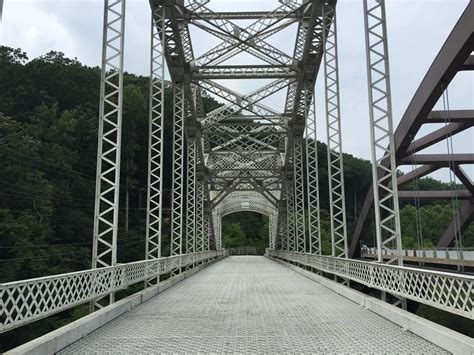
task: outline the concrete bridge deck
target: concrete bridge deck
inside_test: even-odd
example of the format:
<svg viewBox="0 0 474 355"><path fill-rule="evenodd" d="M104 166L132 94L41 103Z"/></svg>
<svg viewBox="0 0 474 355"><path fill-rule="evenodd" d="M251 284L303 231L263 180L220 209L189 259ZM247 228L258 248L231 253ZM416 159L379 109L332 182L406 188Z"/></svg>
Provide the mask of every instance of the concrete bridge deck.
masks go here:
<svg viewBox="0 0 474 355"><path fill-rule="evenodd" d="M372 312L335 293L327 288L269 259L257 256L235 256L227 258L212 265L169 289L66 348L60 353L152 353L157 352L248 353L446 353L442 349Z"/></svg>

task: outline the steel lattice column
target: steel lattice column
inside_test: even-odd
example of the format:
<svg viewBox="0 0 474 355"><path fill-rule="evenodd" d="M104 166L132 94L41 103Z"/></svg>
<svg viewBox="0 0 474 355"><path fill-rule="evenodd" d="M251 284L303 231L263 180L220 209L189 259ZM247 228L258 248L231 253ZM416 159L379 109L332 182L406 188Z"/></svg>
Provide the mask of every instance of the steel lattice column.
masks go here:
<svg viewBox="0 0 474 355"><path fill-rule="evenodd" d="M278 218L275 214L270 214L268 217L269 221L268 226L269 224L269 247L272 251L276 249L276 242L278 222Z"/></svg>
<svg viewBox="0 0 474 355"><path fill-rule="evenodd" d="M170 253L172 256L182 254L183 220L183 192L184 188L183 184L184 176L184 120L185 108L183 83L173 83L174 95L174 114L173 127L174 131L173 138L173 186L172 195L171 218L171 230ZM172 277L181 271L178 269L172 271Z"/></svg>
<svg viewBox="0 0 474 355"><path fill-rule="evenodd" d="M399 266L403 264L401 251L402 247L400 226L399 209L394 141L391 100L389 66L385 9L385 2L381 0L364 0L364 15L369 95L371 138L372 168L378 261L383 262L383 250L388 250L393 253L395 247L395 257L388 262L397 262Z"/></svg>
<svg viewBox="0 0 474 355"><path fill-rule="evenodd" d="M268 216L269 240L269 248L273 250L275 249L274 246L274 241L272 233L272 226L274 222L273 220L273 216L271 215L269 216Z"/></svg>
<svg viewBox="0 0 474 355"><path fill-rule="evenodd" d="M164 120L164 48L163 43L160 39L160 34L164 34L164 7L157 7L152 9L151 37L150 87L149 120L149 135L148 168L147 205L146 236L146 259L155 259L161 257L161 228L162 214L163 160ZM150 286L159 282L159 277L157 277L146 281L145 285Z"/></svg>
<svg viewBox="0 0 474 355"><path fill-rule="evenodd" d="M279 241L281 245L277 246L278 247L283 250L288 250L288 234L287 219L287 215L286 210L280 209L279 213L278 222L279 223L278 227Z"/></svg>
<svg viewBox="0 0 474 355"><path fill-rule="evenodd" d="M309 253L321 254L321 243L320 220L319 189L318 155L317 146L317 133L315 109L315 104L312 93L306 90L306 150L307 182L308 214L309 245Z"/></svg>
<svg viewBox="0 0 474 355"><path fill-rule="evenodd" d="M197 149L196 138L188 138L187 153L187 185L186 208L186 237L185 235L186 243L186 253L195 253L196 233L196 157Z"/></svg>
<svg viewBox="0 0 474 355"><path fill-rule="evenodd" d="M329 4L323 1L322 8L324 28L323 33L323 43L325 43L324 60L325 85L326 105L327 139L328 172L331 230L332 256L341 257L348 257L348 252L345 201L342 142L341 131L338 64L337 36L336 17L336 9L335 4Z"/></svg>
<svg viewBox="0 0 474 355"><path fill-rule="evenodd" d="M214 228L214 232L216 240L216 250L220 250L222 247L222 219L221 215L214 210L213 209L212 216L213 214Z"/></svg>
<svg viewBox="0 0 474 355"><path fill-rule="evenodd" d="M210 247L211 225L210 220L211 217L208 209L206 207L205 210L204 217L203 244L203 251L207 251L211 248Z"/></svg>
<svg viewBox="0 0 474 355"><path fill-rule="evenodd" d="M96 187L93 240L92 268L111 266L115 265L117 261L117 240L118 218L120 173L121 134L122 120L124 31L125 27L125 0L104 0L104 10L102 64L100 94L100 101ZM91 312L96 307L101 308L102 306L99 302L102 298L91 302ZM114 301L114 294L112 293L109 298L110 303Z"/></svg>
<svg viewBox="0 0 474 355"><path fill-rule="evenodd" d="M305 220L304 187L304 177L303 154L303 141L302 137L296 137L293 141L294 170L294 191L295 197L294 201L295 209L295 251L300 252L305 252Z"/></svg>
<svg viewBox="0 0 474 355"><path fill-rule="evenodd" d="M296 241L295 220L295 215L294 192L294 184L292 180L287 180L286 185L287 209L287 251L296 251Z"/></svg>
<svg viewBox="0 0 474 355"><path fill-rule="evenodd" d="M204 246L203 242L204 238L204 188L202 180L197 180L196 185L196 243L196 247L195 252L199 253L204 251Z"/></svg>

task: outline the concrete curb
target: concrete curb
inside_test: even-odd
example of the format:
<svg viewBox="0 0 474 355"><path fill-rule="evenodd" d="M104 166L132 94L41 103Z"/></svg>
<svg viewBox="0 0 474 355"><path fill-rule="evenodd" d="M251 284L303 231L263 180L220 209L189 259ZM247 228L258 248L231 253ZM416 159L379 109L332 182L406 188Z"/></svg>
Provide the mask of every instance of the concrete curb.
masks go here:
<svg viewBox="0 0 474 355"><path fill-rule="evenodd" d="M202 265L196 267L159 284L136 293L75 321L60 328L4 353L5 355L18 354L54 354L75 342L137 306L183 280L191 276L206 267L221 259L219 258Z"/></svg>
<svg viewBox="0 0 474 355"><path fill-rule="evenodd" d="M448 351L454 354L474 354L474 339L442 326L423 318L404 310L345 286L319 275L296 266L272 257L266 256L268 258L330 289L340 295L389 320L407 330Z"/></svg>

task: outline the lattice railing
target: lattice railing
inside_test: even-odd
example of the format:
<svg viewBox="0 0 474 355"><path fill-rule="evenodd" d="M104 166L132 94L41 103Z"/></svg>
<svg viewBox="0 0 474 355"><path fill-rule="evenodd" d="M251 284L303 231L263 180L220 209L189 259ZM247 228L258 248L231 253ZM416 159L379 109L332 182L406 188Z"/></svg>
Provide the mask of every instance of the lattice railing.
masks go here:
<svg viewBox="0 0 474 355"><path fill-rule="evenodd" d="M268 255L273 257L307 266L357 282L370 287L412 300L474 320L474 292L473 288L474 282L474 276L427 270L349 259L277 250L268 250Z"/></svg>
<svg viewBox="0 0 474 355"><path fill-rule="evenodd" d="M54 314L97 298L126 288L131 285L160 275L170 273L173 269L182 268L209 259L224 256L224 250L181 255L135 262L113 266L39 278L0 284L0 333Z"/></svg>

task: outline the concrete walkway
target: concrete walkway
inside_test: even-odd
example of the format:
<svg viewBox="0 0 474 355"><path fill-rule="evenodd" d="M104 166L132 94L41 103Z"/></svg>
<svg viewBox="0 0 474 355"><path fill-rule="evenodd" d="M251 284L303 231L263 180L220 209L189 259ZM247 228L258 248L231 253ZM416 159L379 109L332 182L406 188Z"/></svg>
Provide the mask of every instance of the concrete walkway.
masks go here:
<svg viewBox="0 0 474 355"><path fill-rule="evenodd" d="M442 349L411 333L307 278L273 261L257 256L233 256L212 265L120 317L63 350L61 353L186 353L382 353L444 353Z"/></svg>

